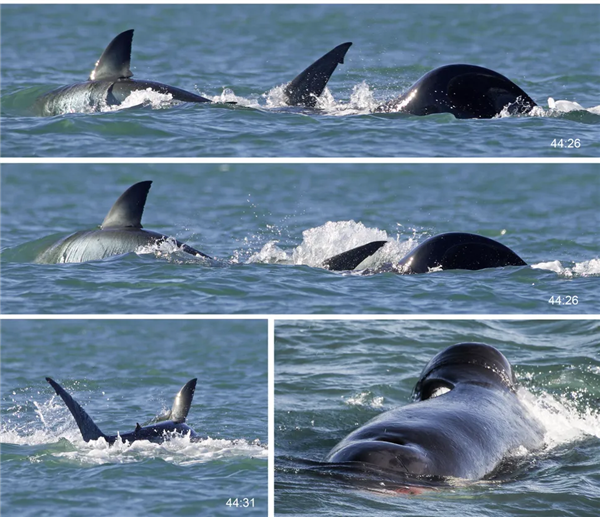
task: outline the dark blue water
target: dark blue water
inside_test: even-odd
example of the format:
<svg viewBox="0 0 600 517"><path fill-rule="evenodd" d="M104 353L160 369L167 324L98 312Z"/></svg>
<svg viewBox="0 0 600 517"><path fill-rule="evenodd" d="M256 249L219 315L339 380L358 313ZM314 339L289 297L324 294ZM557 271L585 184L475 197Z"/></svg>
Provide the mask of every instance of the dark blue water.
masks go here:
<svg viewBox="0 0 600 517"><path fill-rule="evenodd" d="M254 498L254 508L243 509L247 515L267 515L267 325L265 321L31 320L3 321L1 332L2 341L0 450L1 458L1 514L27 516L50 515L75 516L85 514L104 516L151 515L231 515L228 498ZM133 431L137 422L142 424L171 408L174 396L188 379L199 378L187 422L203 439L196 443L180 437L159 445L145 442L108 446L104 440L84 442L68 409L43 378L51 375L78 401L106 434Z"/></svg>
<svg viewBox="0 0 600 517"><path fill-rule="evenodd" d="M600 102L596 88L600 77L599 5L118 5L2 5L2 65L1 76L2 156L77 156L256 157L495 156L567 157L600 155ZM436 67L453 63L467 63L488 67L508 77L528 93L540 107L532 116L498 118L490 120L458 120L448 113L421 117L398 114L372 114L377 106L400 95L421 76ZM151 93L143 97L146 107L91 114L70 114L44 118L34 117L30 109L38 95L60 86L85 81L104 48L120 31L135 28L132 57L133 78L159 81L215 99L216 105L177 105ZM328 50L348 40L354 43L333 76L318 112L284 107L280 88Z"/></svg>
<svg viewBox="0 0 600 517"><path fill-rule="evenodd" d="M594 314L600 312L598 235L600 187L597 165L466 165L462 164L412 165L101 165L4 165L1 172L2 238L1 308L6 313L239 313L260 314L465 313ZM113 202L134 182L153 179L142 223L145 228L172 236L217 259L212 262L196 259L170 246L143 248L137 252L81 264L35 264L40 253L51 243L78 230L92 229L101 223ZM454 270L407 276L378 271L380 266L396 262L427 237L449 231L474 232L495 239L511 248L530 265L474 271ZM373 240L387 240L391 243L359 267L369 269L351 273L329 272L322 267L324 259ZM561 296L561 305L548 303L551 298Z"/></svg>
<svg viewBox="0 0 600 517"><path fill-rule="evenodd" d="M447 516L516 515L597 516L600 503L600 339L599 321L479 321L475 320L373 321L347 321L279 321L275 327L275 506L277 515L326 515L330 516L367 515L443 515ZM385 411L411 403L412 390L425 364L438 352L450 345L466 341L483 342L497 347L512 363L520 387L517 393L529 410L545 426L544 449L507 458L501 469L488 479L472 483L455 481L448 487L422 491L416 495L395 492L395 488L376 479L367 486L364 474L358 487L349 473L342 475L319 465L334 445L359 426Z"/></svg>

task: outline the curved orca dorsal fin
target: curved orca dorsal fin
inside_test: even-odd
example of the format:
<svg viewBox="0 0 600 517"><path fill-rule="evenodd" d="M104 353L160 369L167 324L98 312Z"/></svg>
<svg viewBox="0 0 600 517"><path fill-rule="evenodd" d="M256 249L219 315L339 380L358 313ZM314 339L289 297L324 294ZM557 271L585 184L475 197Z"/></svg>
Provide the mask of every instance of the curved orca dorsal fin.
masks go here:
<svg viewBox="0 0 600 517"><path fill-rule="evenodd" d="M351 42L347 42L336 47L316 61L292 80L285 89L285 93L288 98L288 104L296 106L300 105L310 107L316 106L316 98L321 95L338 64L343 64L345 55L352 44Z"/></svg>
<svg viewBox="0 0 600 517"><path fill-rule="evenodd" d="M387 243L387 241L375 241L370 243L369 243L339 254L324 261L322 266L325 268L334 271L347 271L355 269L361 262L372 255Z"/></svg>
<svg viewBox="0 0 600 517"><path fill-rule="evenodd" d="M59 384L49 377L46 377L47 382L53 387L56 392L62 399L75 419L85 442L89 442L91 440L96 440L101 437L108 439L96 425L91 418L75 400Z"/></svg>
<svg viewBox="0 0 600 517"><path fill-rule="evenodd" d="M131 186L121 195L113 205L101 225L101 229L130 227L133 228L142 228L141 221L146 200L152 181L142 181Z"/></svg>
<svg viewBox="0 0 600 517"><path fill-rule="evenodd" d="M133 73L130 70L130 65L132 41L134 30L130 29L119 34L111 41L102 54L94 69L89 76L89 80L115 79L132 77Z"/></svg>

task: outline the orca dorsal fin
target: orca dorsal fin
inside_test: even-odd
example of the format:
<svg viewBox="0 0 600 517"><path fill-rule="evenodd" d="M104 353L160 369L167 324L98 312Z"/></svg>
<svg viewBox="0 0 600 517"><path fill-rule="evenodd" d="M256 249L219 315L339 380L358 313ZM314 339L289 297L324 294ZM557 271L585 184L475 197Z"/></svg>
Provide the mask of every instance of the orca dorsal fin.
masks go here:
<svg viewBox="0 0 600 517"><path fill-rule="evenodd" d="M131 186L121 195L113 205L101 225L101 229L130 227L133 228L142 228L141 221L146 200L152 181L142 181Z"/></svg>
<svg viewBox="0 0 600 517"><path fill-rule="evenodd" d="M387 241L375 241L370 243L369 243L339 254L324 261L322 266L333 271L347 271L355 269L358 265L373 254L387 243Z"/></svg>
<svg viewBox="0 0 600 517"><path fill-rule="evenodd" d="M96 80L128 78L134 76L130 69L130 65L132 41L134 30L130 29L119 34L108 45L97 62L94 69L89 76L89 80Z"/></svg>
<svg viewBox="0 0 600 517"><path fill-rule="evenodd" d="M291 81L285 89L285 93L288 98L288 105L297 106L315 107L317 98L321 95L338 64L343 64L345 55L352 44L351 42L347 42L336 47L316 61Z"/></svg>
<svg viewBox="0 0 600 517"><path fill-rule="evenodd" d="M91 440L96 440L102 437L108 440L109 439L96 425L91 418L77 402L59 384L49 377L46 377L47 382L53 387L56 392L62 399L75 419L85 442L89 442Z"/></svg>

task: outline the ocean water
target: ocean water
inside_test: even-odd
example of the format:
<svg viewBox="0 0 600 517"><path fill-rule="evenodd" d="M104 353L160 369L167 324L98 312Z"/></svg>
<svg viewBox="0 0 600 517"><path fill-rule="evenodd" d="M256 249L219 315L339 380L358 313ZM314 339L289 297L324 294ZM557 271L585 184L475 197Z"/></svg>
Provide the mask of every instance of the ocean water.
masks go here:
<svg viewBox="0 0 600 517"><path fill-rule="evenodd" d="M250 516L267 514L267 321L97 320L2 320L2 340L0 449L1 469L1 510L3 515L37 516L42 515L78 516L84 514L103 516L157 515L231 515L232 509L226 505L228 498L254 498L254 506L241 510ZM105 433L127 432L169 409L177 392L190 378L199 378L187 423L205 439L196 443L183 436L158 445L147 442L109 446L102 440L85 443L68 409L45 380L46 375L55 378L79 402Z"/></svg>
<svg viewBox="0 0 600 517"><path fill-rule="evenodd" d="M597 29L600 18L599 5L113 5L16 5L1 7L1 79L2 155L8 157L136 157L151 156L174 157L397 157L492 156L567 157L600 155L600 100L596 86L600 80L600 36ZM421 76L436 67L453 63L475 64L496 70L522 87L541 107L531 116L509 116L486 120L458 120L448 113L422 117L399 114L373 114L375 107L400 95ZM135 78L158 81L193 91L218 102L212 105L174 105L165 96L149 93L127 100L121 109L98 113L76 113L45 118L35 117L30 108L38 96L57 87L86 80L100 54L116 34L135 28L131 65ZM317 111L286 107L282 102L282 86L335 46L348 41L353 42L344 62L334 73ZM143 108L129 108L142 102Z"/></svg>
<svg viewBox="0 0 600 517"><path fill-rule="evenodd" d="M319 164L188 165L24 164L1 167L1 308L3 313L89 313L97 314L164 313L287 314L456 313L597 314L600 310L598 287L600 260L597 235L600 189L598 165L484 164L325 165ZM215 258L212 262L194 258L169 243L102 260L75 264L39 264L34 261L51 243L76 231L97 228L120 193L136 181L153 180L142 222L145 228L172 236ZM493 238L511 248L530 265L474 271L457 270L405 276L386 271L385 265L396 262L429 236L452 231L471 232ZM321 267L325 259L376 239L391 242L352 273L331 272ZM561 296L561 305L548 302Z"/></svg>
<svg viewBox="0 0 600 517"><path fill-rule="evenodd" d="M600 507L600 325L598 321L497 321L427 320L423 321L277 321L275 328L275 507L277 515L301 515L356 516L369 514L419 516L539 515L595 517ZM374 476L369 486L364 476L356 485L357 479L320 464L332 447L353 430L384 411L410 403L412 390L425 364L438 352L450 345L465 341L480 341L497 347L511 362L520 385L517 394L546 428L544 450L506 459L501 469L488 479L425 490L417 495L394 491Z"/></svg>

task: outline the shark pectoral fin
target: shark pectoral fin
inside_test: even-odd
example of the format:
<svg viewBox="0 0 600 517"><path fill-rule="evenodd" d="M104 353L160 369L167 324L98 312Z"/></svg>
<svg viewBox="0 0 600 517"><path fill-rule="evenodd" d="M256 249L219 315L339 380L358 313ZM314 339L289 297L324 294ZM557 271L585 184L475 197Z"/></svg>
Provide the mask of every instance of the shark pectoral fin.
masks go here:
<svg viewBox="0 0 600 517"><path fill-rule="evenodd" d="M100 229L129 227L136 228L142 228L141 221L146 200L152 181L144 181L135 184L127 189L116 201L105 218Z"/></svg>
<svg viewBox="0 0 600 517"><path fill-rule="evenodd" d="M47 382L53 387L56 392L62 399L75 419L84 440L86 442L99 439L100 437L107 438L83 409L59 384L49 377L46 377Z"/></svg>
<svg viewBox="0 0 600 517"><path fill-rule="evenodd" d="M316 61L291 81L285 89L289 105L313 107L316 105L316 99L321 95L331 76L338 64L343 64L345 56L352 43L348 42L338 46Z"/></svg>
<svg viewBox="0 0 600 517"><path fill-rule="evenodd" d="M387 243L387 241L375 241L342 253L328 259L323 262L323 267L333 271L347 271L355 268L364 260L372 255Z"/></svg>
<svg viewBox="0 0 600 517"><path fill-rule="evenodd" d="M119 34L111 41L102 54L94 69L89 76L89 80L115 79L132 77L133 73L130 70L130 64L132 41L134 30L130 29Z"/></svg>
<svg viewBox="0 0 600 517"><path fill-rule="evenodd" d="M197 381L196 377L184 385L175 397L171 410L169 413L169 419L176 423L184 423L186 419L191 406L196 386Z"/></svg>

